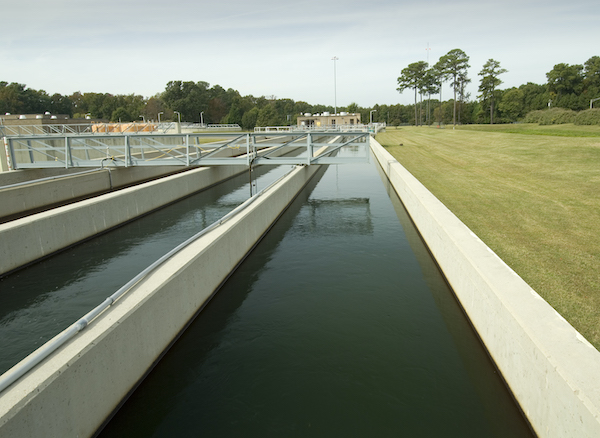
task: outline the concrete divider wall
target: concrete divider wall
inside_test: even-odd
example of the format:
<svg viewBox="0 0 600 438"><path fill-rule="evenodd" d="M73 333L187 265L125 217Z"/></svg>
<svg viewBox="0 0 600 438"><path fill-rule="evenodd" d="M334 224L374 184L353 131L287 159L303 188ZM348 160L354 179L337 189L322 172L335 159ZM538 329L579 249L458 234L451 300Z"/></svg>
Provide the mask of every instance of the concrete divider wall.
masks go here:
<svg viewBox="0 0 600 438"><path fill-rule="evenodd" d="M214 166L216 167L201 168L167 177L65 206L46 212L40 213L0 225L0 274L5 273L125 222L230 177L247 169L245 166Z"/></svg>
<svg viewBox="0 0 600 438"><path fill-rule="evenodd" d="M158 166L154 167L106 168L94 171L90 169L84 173L85 168L69 169L71 171L55 179L43 181L37 181L33 178L31 184L5 188L0 187L0 218L25 212L95 194L115 189L182 171L185 169L180 166ZM12 174L23 174L31 176L40 172L28 172L37 168L20 171L6 172L0 175L0 180Z"/></svg>
<svg viewBox="0 0 600 438"><path fill-rule="evenodd" d="M270 226L317 170L319 166L297 167L275 190L270 190L237 216L194 242L150 274L111 307L92 322L86 329L20 380L0 394L0 437L87 437L93 434L175 337Z"/></svg>
<svg viewBox="0 0 600 438"><path fill-rule="evenodd" d="M371 148L444 274L465 311L536 433L542 437L600 437L600 353L435 197L405 169L375 140L371 138Z"/></svg>

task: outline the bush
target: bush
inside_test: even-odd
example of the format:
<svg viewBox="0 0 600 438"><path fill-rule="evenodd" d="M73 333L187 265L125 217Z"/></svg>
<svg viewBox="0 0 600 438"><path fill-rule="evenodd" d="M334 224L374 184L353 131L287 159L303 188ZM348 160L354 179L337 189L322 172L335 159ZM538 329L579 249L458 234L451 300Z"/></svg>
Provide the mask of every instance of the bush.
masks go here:
<svg viewBox="0 0 600 438"><path fill-rule="evenodd" d="M569 109L559 108L553 108L545 110L538 110L532 111L525 116L525 123L537 123L541 125L563 124L570 123L574 123L577 115L575 111Z"/></svg>
<svg viewBox="0 0 600 438"><path fill-rule="evenodd" d="M524 123L540 123L540 121L545 110L535 110L528 113L527 113L524 119Z"/></svg>
<svg viewBox="0 0 600 438"><path fill-rule="evenodd" d="M600 109L590 109L584 110L579 112L576 117L574 123L577 125L600 125Z"/></svg>

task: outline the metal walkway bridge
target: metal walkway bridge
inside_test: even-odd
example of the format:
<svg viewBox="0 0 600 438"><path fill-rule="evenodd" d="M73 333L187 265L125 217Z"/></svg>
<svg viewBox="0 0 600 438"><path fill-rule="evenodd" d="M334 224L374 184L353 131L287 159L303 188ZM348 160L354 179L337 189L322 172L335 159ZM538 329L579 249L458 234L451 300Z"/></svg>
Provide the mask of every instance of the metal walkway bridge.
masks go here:
<svg viewBox="0 0 600 438"><path fill-rule="evenodd" d="M146 166L172 166L257 165L306 164L337 164L368 161L369 132L306 132L264 133L207 133L185 134L111 135L87 135L7 136L3 138L9 168L13 170L30 168L119 167ZM285 152L300 149L300 153L293 156L285 156ZM342 149L353 152L341 157L335 153Z"/></svg>

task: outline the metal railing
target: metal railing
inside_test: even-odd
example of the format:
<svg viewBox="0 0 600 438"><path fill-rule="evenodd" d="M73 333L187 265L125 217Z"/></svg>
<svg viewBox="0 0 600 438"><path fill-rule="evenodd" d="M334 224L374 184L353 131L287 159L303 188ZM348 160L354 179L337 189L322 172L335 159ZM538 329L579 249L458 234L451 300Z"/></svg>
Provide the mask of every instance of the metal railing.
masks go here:
<svg viewBox="0 0 600 438"><path fill-rule="evenodd" d="M364 124L324 125L317 126L315 125L285 126L254 127L254 132L261 133L284 132L336 132L340 133L355 132L372 132L381 124L377 124L373 124L365 125Z"/></svg>
<svg viewBox="0 0 600 438"><path fill-rule="evenodd" d="M121 135L113 134L98 135L34 136L3 137L9 169L44 168L104 167L161 166L242 165L259 164L337 164L354 161L368 161L368 132L345 133L344 140L333 145L327 141L341 132L306 131L308 132L280 132L273 136L265 136L265 133L216 133ZM345 147L354 147L352 157L316 157L313 151L322 146L338 149ZM294 157L257 156L257 148L289 149L304 148L304 152Z"/></svg>

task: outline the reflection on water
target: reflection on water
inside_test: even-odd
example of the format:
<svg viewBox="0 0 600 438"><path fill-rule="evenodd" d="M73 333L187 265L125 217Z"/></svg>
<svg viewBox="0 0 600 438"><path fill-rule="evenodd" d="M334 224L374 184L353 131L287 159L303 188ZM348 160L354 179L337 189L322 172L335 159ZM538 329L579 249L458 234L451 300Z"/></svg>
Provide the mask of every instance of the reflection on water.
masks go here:
<svg viewBox="0 0 600 438"><path fill-rule="evenodd" d="M526 424L494 370L455 302L433 262L421 259L427 253L414 232L404 232L411 224L397 213L399 201L392 203L372 164L329 167L317 185L304 191L211 301L101 433L101 437L240 436L295 436L520 437L531 436Z"/></svg>
<svg viewBox="0 0 600 438"><path fill-rule="evenodd" d="M350 198L346 199L309 199L305 204L304 209L311 219L300 226L300 230L305 225L310 225L306 232L313 233L317 228L320 233L343 235L352 234L369 234L373 232L373 227L370 210L370 202L369 198Z"/></svg>

